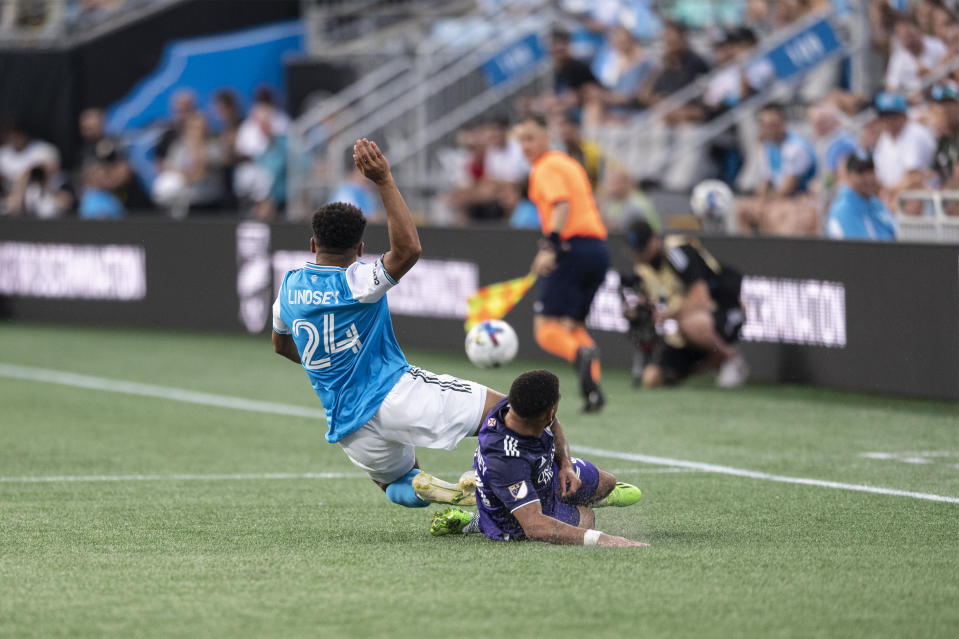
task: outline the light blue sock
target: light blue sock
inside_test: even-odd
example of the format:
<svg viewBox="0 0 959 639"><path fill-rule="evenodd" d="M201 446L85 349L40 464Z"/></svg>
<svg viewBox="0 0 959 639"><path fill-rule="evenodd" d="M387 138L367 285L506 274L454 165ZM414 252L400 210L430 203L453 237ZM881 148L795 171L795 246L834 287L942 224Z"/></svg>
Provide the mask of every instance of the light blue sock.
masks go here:
<svg viewBox="0 0 959 639"><path fill-rule="evenodd" d="M415 493L412 484L412 480L420 471L420 469L414 468L407 473L388 485L386 489L386 496L392 502L410 508L419 508L428 506L430 502L421 500Z"/></svg>

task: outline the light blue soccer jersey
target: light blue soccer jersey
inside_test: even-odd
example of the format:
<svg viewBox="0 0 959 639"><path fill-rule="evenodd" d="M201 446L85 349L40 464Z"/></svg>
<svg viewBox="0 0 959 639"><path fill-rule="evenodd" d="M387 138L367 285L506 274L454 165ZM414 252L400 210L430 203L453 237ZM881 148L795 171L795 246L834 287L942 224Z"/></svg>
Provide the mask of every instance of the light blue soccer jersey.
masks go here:
<svg viewBox="0 0 959 639"><path fill-rule="evenodd" d="M305 267L286 273L273 308L273 331L292 335L305 370L315 391L323 403L328 423L327 442L337 442L363 426L376 413L384 399L404 372L410 368L396 340L385 293L396 284L385 270L381 258L372 263L356 262L345 268L307 263Z"/></svg>
<svg viewBox="0 0 959 639"><path fill-rule="evenodd" d="M778 189L786 177L795 177L798 181L797 192L807 192L810 181L815 177L817 169L814 148L806 139L792 132L788 132L782 142L778 144L768 141L764 143L766 154L764 170L764 177Z"/></svg>

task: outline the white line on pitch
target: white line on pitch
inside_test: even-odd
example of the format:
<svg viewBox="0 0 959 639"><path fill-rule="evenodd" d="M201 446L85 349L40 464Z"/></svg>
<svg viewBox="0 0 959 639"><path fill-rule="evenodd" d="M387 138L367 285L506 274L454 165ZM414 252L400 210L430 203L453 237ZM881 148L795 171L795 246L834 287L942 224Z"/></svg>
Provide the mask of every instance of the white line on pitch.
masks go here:
<svg viewBox="0 0 959 639"><path fill-rule="evenodd" d="M675 467L664 467L662 468L623 468L613 469L601 468L604 470L615 475L626 474L660 474L683 473L687 473L702 472L695 469Z"/></svg>
<svg viewBox="0 0 959 639"><path fill-rule="evenodd" d="M159 475L155 474L107 475L75 476L71 475L57 476L40 476L0 477L0 483L37 483L104 482L152 481L187 481L264 480L311 479L354 479L367 477L366 473L319 472L321 473L249 473L227 474L175 474Z"/></svg>
<svg viewBox="0 0 959 639"><path fill-rule="evenodd" d="M323 413L309 408L192 391L169 387L149 385L38 368L0 363L0 377L5 377L52 383L106 391L154 397L163 399L242 410L300 417L321 418ZM582 446L572 446L574 451L607 458L644 463L659 466L675 467L760 480L904 497L916 499L959 504L959 498L928 493L924 493L857 484L851 484L815 479L775 475L751 470L691 461L606 450Z"/></svg>
<svg viewBox="0 0 959 639"><path fill-rule="evenodd" d="M576 453L621 460L638 462L656 465L680 467L701 471L775 482L816 486L844 490L905 497L933 501L959 504L959 498L927 493L923 493L858 484L850 484L823 480L777 475L725 466L691 461L606 450L577 445L570 448Z"/></svg>

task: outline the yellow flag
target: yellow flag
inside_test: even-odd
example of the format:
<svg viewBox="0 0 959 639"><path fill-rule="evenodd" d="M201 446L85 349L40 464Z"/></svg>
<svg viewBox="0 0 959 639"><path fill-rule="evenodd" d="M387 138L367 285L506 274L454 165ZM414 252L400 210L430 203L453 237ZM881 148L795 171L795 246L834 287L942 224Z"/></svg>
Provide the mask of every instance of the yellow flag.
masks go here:
<svg viewBox="0 0 959 639"><path fill-rule="evenodd" d="M476 324L489 319L501 319L519 302L536 281L537 277L533 272L526 276L488 285L477 290L468 300L468 313L464 328L468 331Z"/></svg>

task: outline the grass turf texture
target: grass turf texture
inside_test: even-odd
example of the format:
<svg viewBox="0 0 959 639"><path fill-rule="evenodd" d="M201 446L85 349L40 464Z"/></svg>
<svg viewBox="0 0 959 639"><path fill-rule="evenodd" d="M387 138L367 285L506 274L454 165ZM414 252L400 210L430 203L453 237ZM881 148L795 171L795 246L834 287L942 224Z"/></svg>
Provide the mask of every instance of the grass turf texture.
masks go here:
<svg viewBox="0 0 959 639"><path fill-rule="evenodd" d="M658 636L956 636L959 631L959 505L704 473L662 472L657 467L593 456L592 461L643 487L644 498L636 507L598 511L597 528L651 542L651 549L614 550L491 543L479 537L432 538L426 533L432 509L407 510L390 504L371 482L359 478L133 481L28 483L0 481L0 636L234 636L427 637L436 635L593 637ZM600 416L580 416L573 371L556 364L566 398L559 413L573 444L733 466L772 473L959 496L959 457L933 458L926 464L863 458L862 452L949 451L959 455L959 408L953 404L863 396L804 388L758 385L731 392L716 391L704 381L665 392L633 392L624 373L606 372L607 408ZM0 476L356 472L338 447L326 444L320 422L0 377ZM301 370L271 353L268 338L24 326L0 325L0 361L319 408ZM411 362L504 389L515 374L542 363L518 362L503 369L481 372L460 356L410 352ZM422 466L452 480L471 463L470 440L453 453L420 451Z"/></svg>

